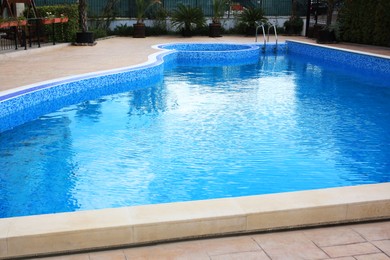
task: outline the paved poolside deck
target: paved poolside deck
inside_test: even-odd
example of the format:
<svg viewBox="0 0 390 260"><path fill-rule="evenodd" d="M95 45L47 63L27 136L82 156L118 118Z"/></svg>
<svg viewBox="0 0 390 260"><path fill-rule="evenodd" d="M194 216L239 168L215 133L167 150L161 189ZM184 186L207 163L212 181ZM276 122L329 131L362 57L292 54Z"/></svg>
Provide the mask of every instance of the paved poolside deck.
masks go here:
<svg viewBox="0 0 390 260"><path fill-rule="evenodd" d="M372 223L298 230L286 232L278 232L209 239L197 240L121 249L51 257L44 259L73 260L118 260L145 259L152 260L163 259L224 260L265 260L318 259L361 260L383 260L390 259L390 222L378 222Z"/></svg>
<svg viewBox="0 0 390 260"><path fill-rule="evenodd" d="M279 232L245 235L171 243L164 243L155 245L95 252L57 256L53 259L346 259L390 259L390 221L382 221L373 223L350 225ZM166 37L149 37L145 39L121 38L115 38L99 41L95 47L77 47L64 44L37 49L23 50L0 54L0 91L13 89L30 84L67 76L134 65L147 61L147 56L157 51L149 46L169 42L200 41L227 42L253 42L254 38L226 36L221 38L196 37L190 38ZM386 48L348 44L338 44L333 47L345 48L385 55L390 57L390 49ZM296 40L312 41L301 37L292 37ZM16 73L14 68L24 68ZM287 39L282 36L281 41Z"/></svg>

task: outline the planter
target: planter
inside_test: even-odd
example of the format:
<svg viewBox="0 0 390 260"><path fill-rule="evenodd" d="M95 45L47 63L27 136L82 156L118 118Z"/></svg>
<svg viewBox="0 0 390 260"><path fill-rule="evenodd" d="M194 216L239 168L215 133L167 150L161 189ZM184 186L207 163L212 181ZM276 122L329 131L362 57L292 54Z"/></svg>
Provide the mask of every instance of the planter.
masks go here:
<svg viewBox="0 0 390 260"><path fill-rule="evenodd" d="M9 27L14 27L18 26L18 21L10 21L9 23Z"/></svg>
<svg viewBox="0 0 390 260"><path fill-rule="evenodd" d="M209 37L221 37L221 24L219 23L210 23L209 26Z"/></svg>
<svg viewBox="0 0 390 260"><path fill-rule="evenodd" d="M62 18L53 18L53 23L61 23L62 22Z"/></svg>
<svg viewBox="0 0 390 260"><path fill-rule="evenodd" d="M0 24L0 28L6 28L10 27L9 22L1 22Z"/></svg>
<svg viewBox="0 0 390 260"><path fill-rule="evenodd" d="M145 24L141 23L137 23L133 25L134 29L133 36L135 38L145 38Z"/></svg>
<svg viewBox="0 0 390 260"><path fill-rule="evenodd" d="M68 17L64 17L62 18L61 19L61 23L66 23L70 20L69 19Z"/></svg>
<svg viewBox="0 0 390 260"><path fill-rule="evenodd" d="M44 25L48 25L53 23L53 18L43 18L42 20L41 18L41 23Z"/></svg>
<svg viewBox="0 0 390 260"><path fill-rule="evenodd" d="M89 45L94 44L95 40L94 41L94 36L93 32L80 32L76 33L76 44L79 45Z"/></svg>
<svg viewBox="0 0 390 260"><path fill-rule="evenodd" d="M27 25L27 20L19 20L18 23L19 26L23 26Z"/></svg>
<svg viewBox="0 0 390 260"><path fill-rule="evenodd" d="M317 43L336 43L336 37L334 31L326 30L320 30L318 33Z"/></svg>

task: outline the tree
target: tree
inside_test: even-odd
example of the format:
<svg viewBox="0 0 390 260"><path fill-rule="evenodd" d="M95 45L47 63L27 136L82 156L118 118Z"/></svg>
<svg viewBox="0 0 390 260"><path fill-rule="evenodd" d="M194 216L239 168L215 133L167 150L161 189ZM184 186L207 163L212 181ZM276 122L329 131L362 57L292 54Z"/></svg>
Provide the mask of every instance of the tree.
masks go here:
<svg viewBox="0 0 390 260"><path fill-rule="evenodd" d="M332 22L332 18L335 4L335 0L327 0L328 5L327 16L326 25L329 26L330 26Z"/></svg>
<svg viewBox="0 0 390 260"><path fill-rule="evenodd" d="M80 46L87 45L95 45L96 43L94 39L94 35L93 32L88 32L87 8L87 0L79 0L78 5L79 16L80 22L80 26L81 32L76 33L76 41L75 45L82 45Z"/></svg>
<svg viewBox="0 0 390 260"><path fill-rule="evenodd" d="M79 0L79 8L80 24L81 30L82 32L86 32L88 31L87 14L87 0Z"/></svg>

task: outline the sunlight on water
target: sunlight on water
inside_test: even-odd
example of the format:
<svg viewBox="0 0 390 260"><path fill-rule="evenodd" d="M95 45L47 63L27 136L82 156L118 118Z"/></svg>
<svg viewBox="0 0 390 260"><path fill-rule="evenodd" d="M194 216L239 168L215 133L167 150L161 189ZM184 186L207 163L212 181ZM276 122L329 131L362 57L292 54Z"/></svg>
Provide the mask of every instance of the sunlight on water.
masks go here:
<svg viewBox="0 0 390 260"><path fill-rule="evenodd" d="M9 131L0 134L0 217L71 211L181 201L250 195L390 181L390 86L362 76L349 74L336 68L331 68L296 57L280 56L264 56L257 64L241 66L211 67L180 67L167 71L162 84L102 98L67 107Z"/></svg>

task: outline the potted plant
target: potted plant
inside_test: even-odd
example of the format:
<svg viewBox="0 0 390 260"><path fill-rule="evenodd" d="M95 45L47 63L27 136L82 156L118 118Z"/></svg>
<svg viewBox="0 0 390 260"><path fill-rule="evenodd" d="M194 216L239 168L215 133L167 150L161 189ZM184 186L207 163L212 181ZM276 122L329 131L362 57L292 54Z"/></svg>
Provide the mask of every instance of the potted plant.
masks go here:
<svg viewBox="0 0 390 260"><path fill-rule="evenodd" d="M133 25L134 29L133 37L136 38L145 38L145 27L144 20L146 17L146 13L149 8L155 4L157 4L162 3L158 0L136 0L136 15L137 20L135 24Z"/></svg>
<svg viewBox="0 0 390 260"><path fill-rule="evenodd" d="M193 33L193 29L198 28L204 27L206 22L205 21L204 15L202 9L201 9L197 7L192 7L181 4L178 4L176 8L176 9L173 10L171 18L171 22L173 26L181 30L183 36L187 37L191 37Z"/></svg>
<svg viewBox="0 0 390 260"><path fill-rule="evenodd" d="M298 16L291 16L289 20L285 21L284 25L286 34L291 35L300 35L301 31L302 33L303 25L303 19Z"/></svg>
<svg viewBox="0 0 390 260"><path fill-rule="evenodd" d="M297 14L297 0L293 0L292 3L292 11L291 16L284 24L286 34L291 35L298 35L302 32L303 26L303 20Z"/></svg>
<svg viewBox="0 0 390 260"><path fill-rule="evenodd" d="M221 37L221 28L222 28L220 20L223 17L225 9L227 2L227 0L213 0L213 12L212 23L209 24L209 37Z"/></svg>
<svg viewBox="0 0 390 260"><path fill-rule="evenodd" d="M245 32L247 36L254 36L255 34L257 25L262 23L266 23L267 19L264 17L264 13L262 9L258 7L254 8L255 7L249 7L251 8L247 8L243 9L242 13L238 16L240 24L240 25L244 27Z"/></svg>
<svg viewBox="0 0 390 260"><path fill-rule="evenodd" d="M87 10L87 0L79 0L78 9L79 13L80 21L81 32L77 32L76 35L76 41L75 45L95 45L94 35L93 32L89 32L88 30L88 26L87 21L88 23Z"/></svg>

